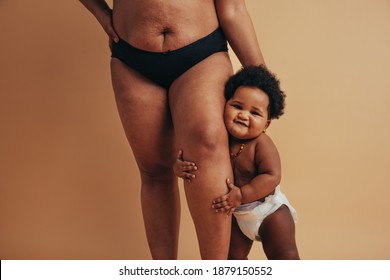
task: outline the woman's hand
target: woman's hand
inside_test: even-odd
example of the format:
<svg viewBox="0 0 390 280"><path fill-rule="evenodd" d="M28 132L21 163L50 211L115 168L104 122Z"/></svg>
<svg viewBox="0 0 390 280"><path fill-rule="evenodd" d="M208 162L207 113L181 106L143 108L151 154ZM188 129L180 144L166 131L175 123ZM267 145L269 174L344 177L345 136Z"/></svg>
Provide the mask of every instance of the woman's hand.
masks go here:
<svg viewBox="0 0 390 280"><path fill-rule="evenodd" d="M113 42L117 43L119 41L119 37L116 32L113 25L112 14L112 10L106 10L98 19L98 20L109 38L109 46L111 51Z"/></svg>
<svg viewBox="0 0 390 280"><path fill-rule="evenodd" d="M80 1L95 17L103 28L106 33L109 37L109 42L110 50L112 47L112 43L113 41L117 43L119 41L119 37L116 32L113 25L112 14L112 10L108 4L103 0L80 0Z"/></svg>

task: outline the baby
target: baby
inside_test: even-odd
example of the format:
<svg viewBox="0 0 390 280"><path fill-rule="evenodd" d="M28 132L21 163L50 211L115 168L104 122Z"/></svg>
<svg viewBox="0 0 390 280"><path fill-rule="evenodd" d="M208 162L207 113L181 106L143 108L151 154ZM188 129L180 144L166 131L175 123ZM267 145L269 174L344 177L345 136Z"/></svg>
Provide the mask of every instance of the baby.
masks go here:
<svg viewBox="0 0 390 280"><path fill-rule="evenodd" d="M296 212L280 189L281 173L281 166L279 154L275 145L271 139L266 133L272 119L277 119L283 114L285 95L279 86L279 80L264 66L251 66L243 68L234 75L229 78L225 86L225 96L227 101L225 107L224 120L229 136L229 141L231 160L234 176L234 183L228 178L226 182L230 192L212 201L212 207L218 213L233 214L231 238L229 252L229 259L247 259L254 240L262 242L264 252L268 259L300 259L295 239L295 223L297 219ZM198 168L195 163L183 160L183 151L179 151L176 163L173 167L176 175L188 181L194 180Z"/></svg>

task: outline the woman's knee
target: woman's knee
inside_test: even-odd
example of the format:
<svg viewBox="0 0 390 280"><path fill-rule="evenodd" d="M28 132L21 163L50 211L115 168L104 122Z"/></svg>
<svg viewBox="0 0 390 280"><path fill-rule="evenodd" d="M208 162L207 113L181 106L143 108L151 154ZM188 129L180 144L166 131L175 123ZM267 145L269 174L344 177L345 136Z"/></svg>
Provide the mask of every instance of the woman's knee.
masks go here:
<svg viewBox="0 0 390 280"><path fill-rule="evenodd" d="M159 182L165 184L176 180L176 178L173 172L173 169L172 164L154 162L150 163L139 164L139 168L141 179L143 183L149 183L149 182L154 184Z"/></svg>
<svg viewBox="0 0 390 280"><path fill-rule="evenodd" d="M227 150L226 147L227 147L228 139L226 129L224 125L210 124L206 125L202 124L192 128L191 132L189 134L189 147L193 149L196 153L200 155L205 154L209 155L211 151L212 152L217 151L222 148Z"/></svg>

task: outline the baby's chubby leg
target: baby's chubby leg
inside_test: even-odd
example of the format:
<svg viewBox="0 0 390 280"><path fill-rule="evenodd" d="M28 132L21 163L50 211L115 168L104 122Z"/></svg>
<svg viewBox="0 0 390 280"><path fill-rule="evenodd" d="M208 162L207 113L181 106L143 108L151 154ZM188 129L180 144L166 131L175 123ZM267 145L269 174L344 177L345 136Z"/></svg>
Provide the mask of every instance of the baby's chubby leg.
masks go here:
<svg viewBox="0 0 390 280"><path fill-rule="evenodd" d="M295 224L292 216L290 211L286 205L282 205L279 209L272 214L266 218L264 220L260 227L259 233L263 244L263 248L266 255L268 259L273 260L296 260L300 259L296 243L295 236Z"/></svg>
<svg viewBox="0 0 390 280"><path fill-rule="evenodd" d="M248 238L240 229L235 217L233 215L232 219L232 223L231 236L229 252L228 259L233 260L247 260L251 249L253 244L253 241Z"/></svg>

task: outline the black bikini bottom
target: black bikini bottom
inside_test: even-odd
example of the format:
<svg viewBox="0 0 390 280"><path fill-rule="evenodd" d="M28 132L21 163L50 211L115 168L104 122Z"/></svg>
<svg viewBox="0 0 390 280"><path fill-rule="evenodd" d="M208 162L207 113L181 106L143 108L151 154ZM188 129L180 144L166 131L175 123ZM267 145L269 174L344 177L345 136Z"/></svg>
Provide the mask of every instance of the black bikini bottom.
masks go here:
<svg viewBox="0 0 390 280"><path fill-rule="evenodd" d="M118 43L113 43L111 56L119 59L127 65L155 83L169 90L170 85L182 74L196 64L211 55L217 52L224 52L228 51L226 39L221 28L219 28L208 35L190 44L175 50L170 50L166 52L155 52L145 51L134 47L125 41L120 39Z"/></svg>

